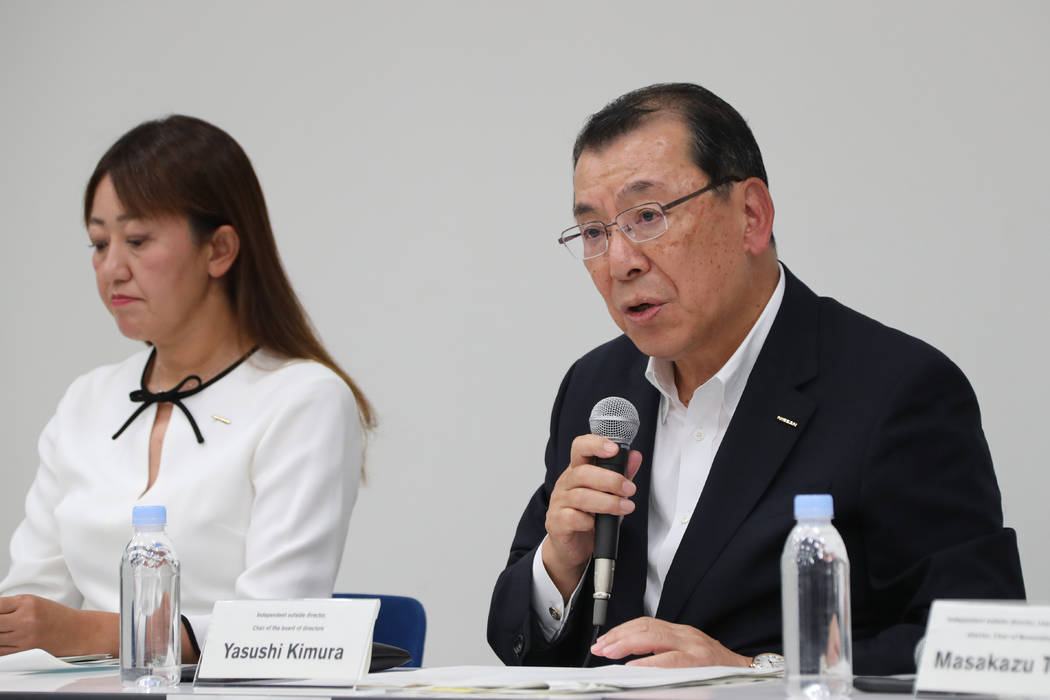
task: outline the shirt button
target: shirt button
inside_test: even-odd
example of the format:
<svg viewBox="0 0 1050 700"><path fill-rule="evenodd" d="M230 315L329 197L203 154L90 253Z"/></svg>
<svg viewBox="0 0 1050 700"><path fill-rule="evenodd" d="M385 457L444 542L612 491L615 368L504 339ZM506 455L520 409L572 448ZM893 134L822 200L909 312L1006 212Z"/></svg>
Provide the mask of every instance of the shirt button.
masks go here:
<svg viewBox="0 0 1050 700"><path fill-rule="evenodd" d="M556 608L552 606L548 610L549 614L555 621L559 621L561 619L561 615L560 611Z"/></svg>
<svg viewBox="0 0 1050 700"><path fill-rule="evenodd" d="M705 432L701 429L697 429L693 435L696 441L703 441L705 437Z"/></svg>
<svg viewBox="0 0 1050 700"><path fill-rule="evenodd" d="M690 515L684 515L680 517L680 523L684 525L688 523L690 519Z"/></svg>

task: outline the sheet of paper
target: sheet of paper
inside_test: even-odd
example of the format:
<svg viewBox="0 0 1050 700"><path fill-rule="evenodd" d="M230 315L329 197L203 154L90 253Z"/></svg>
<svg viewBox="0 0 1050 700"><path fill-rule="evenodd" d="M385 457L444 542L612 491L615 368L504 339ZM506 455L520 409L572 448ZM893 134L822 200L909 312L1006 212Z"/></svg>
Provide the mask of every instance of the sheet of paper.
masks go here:
<svg viewBox="0 0 1050 700"><path fill-rule="evenodd" d="M82 671L101 667L111 667L117 663L117 659L108 659L97 662L70 663L54 656L41 649L32 649L0 657L0 672L15 672L20 673L54 671Z"/></svg>
<svg viewBox="0 0 1050 700"><path fill-rule="evenodd" d="M536 690L551 692L593 692L603 690L622 690L696 685L730 679L745 680L776 677L780 672L739 667L711 667L676 669L667 669L614 665L593 668L473 666L436 667L413 670L367 674L358 684L358 689L383 688L442 690Z"/></svg>
<svg viewBox="0 0 1050 700"><path fill-rule="evenodd" d="M104 693L109 694L120 693L122 689L119 670L119 666L112 665L101 669L94 667L84 670L79 668L36 672L0 674L0 687L6 693L15 694L26 693Z"/></svg>

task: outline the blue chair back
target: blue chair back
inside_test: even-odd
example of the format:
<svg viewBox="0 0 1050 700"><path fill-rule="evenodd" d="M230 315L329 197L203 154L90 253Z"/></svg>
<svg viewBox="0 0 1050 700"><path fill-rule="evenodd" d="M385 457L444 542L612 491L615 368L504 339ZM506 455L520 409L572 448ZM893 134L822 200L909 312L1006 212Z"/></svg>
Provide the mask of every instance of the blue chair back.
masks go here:
<svg viewBox="0 0 1050 700"><path fill-rule="evenodd" d="M346 593L334 593L333 598L374 598L382 601L374 629L373 641L391 645L405 649L411 655L411 659L405 667L420 667L422 663L426 630L426 615L422 604L415 598L397 595Z"/></svg>

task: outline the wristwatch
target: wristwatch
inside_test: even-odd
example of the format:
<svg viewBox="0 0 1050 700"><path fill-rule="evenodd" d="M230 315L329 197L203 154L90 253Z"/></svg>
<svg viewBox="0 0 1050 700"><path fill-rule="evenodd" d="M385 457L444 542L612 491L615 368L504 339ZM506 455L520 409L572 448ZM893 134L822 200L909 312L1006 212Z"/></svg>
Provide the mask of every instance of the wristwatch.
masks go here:
<svg viewBox="0 0 1050 700"><path fill-rule="evenodd" d="M785 661L782 655L775 653L762 653L753 657L750 668L766 671L777 671L784 670L785 666Z"/></svg>

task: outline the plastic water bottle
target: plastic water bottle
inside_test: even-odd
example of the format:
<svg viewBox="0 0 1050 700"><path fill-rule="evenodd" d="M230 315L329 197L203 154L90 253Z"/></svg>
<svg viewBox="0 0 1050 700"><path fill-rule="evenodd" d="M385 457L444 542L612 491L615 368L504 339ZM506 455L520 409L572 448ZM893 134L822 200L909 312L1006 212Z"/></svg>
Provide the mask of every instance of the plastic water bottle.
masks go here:
<svg viewBox="0 0 1050 700"><path fill-rule="evenodd" d="M160 688L178 685L180 678L181 650L180 583L180 566L170 539L165 531L166 509L162 506L136 506L133 510L132 519L135 531L123 554L121 565L120 660L122 682L125 686L141 688Z"/></svg>
<svg viewBox="0 0 1050 700"><path fill-rule="evenodd" d="M850 694L852 679L851 620L848 558L843 540L831 522L834 501L830 495L818 495L796 495L794 502L796 524L787 538L781 561L785 677L789 696L814 699L844 697Z"/></svg>

